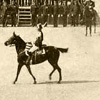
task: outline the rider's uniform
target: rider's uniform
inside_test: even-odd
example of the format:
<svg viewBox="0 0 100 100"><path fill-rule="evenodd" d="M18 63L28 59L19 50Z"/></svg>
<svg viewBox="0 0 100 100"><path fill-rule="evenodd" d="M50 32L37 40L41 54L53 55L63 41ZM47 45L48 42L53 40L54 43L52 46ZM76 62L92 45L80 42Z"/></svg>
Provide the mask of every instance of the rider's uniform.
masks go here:
<svg viewBox="0 0 100 100"><path fill-rule="evenodd" d="M36 45L36 41L40 42L38 40L38 38L41 38L41 32L39 30L38 33L36 37L37 37L35 41L34 43L33 41L33 46L29 51L29 52L33 52L40 47Z"/></svg>
<svg viewBox="0 0 100 100"><path fill-rule="evenodd" d="M40 23L38 29L38 34L37 34L35 42L33 43L33 47L28 51L25 52L28 57L27 61L26 59L26 64L29 64L32 56L32 54L35 50L40 49L41 49L42 45L43 37L42 29L42 25Z"/></svg>
<svg viewBox="0 0 100 100"><path fill-rule="evenodd" d="M33 52L38 49L41 49L42 45L43 37L43 32L41 30L43 29L39 27L38 30L38 34L37 32L36 37L34 42L32 42L32 48L30 49L26 49L29 47L26 47L25 52L27 56L29 55L28 52L32 53Z"/></svg>

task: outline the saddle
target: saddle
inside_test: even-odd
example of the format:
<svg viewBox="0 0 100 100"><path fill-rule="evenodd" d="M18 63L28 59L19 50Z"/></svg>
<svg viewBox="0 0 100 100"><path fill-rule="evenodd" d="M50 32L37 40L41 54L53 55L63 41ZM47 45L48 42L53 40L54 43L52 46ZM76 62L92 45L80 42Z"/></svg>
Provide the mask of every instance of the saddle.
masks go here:
<svg viewBox="0 0 100 100"><path fill-rule="evenodd" d="M41 57L44 57L46 53L45 47L43 45L41 49L39 49L35 50L32 54L30 60L30 64L38 62ZM32 60L33 59L35 60ZM38 61L37 60L38 58Z"/></svg>
<svg viewBox="0 0 100 100"><path fill-rule="evenodd" d="M40 50L38 49L34 51L33 54L34 56L34 54L37 55L45 54L45 50L44 49Z"/></svg>
<svg viewBox="0 0 100 100"><path fill-rule="evenodd" d="M29 55L33 54L32 55L36 54L41 55L41 54L45 54L45 48L47 47L46 44L43 44L42 47L36 50L32 53ZM32 47L33 45L29 42L30 43L27 42L26 46L25 51L29 51ZM27 52L25 52L27 56L28 56Z"/></svg>
<svg viewBox="0 0 100 100"><path fill-rule="evenodd" d="M46 53L45 49L46 45L44 43L41 48L42 49L37 49L35 52L35 54L39 55L43 54L42 55Z"/></svg>

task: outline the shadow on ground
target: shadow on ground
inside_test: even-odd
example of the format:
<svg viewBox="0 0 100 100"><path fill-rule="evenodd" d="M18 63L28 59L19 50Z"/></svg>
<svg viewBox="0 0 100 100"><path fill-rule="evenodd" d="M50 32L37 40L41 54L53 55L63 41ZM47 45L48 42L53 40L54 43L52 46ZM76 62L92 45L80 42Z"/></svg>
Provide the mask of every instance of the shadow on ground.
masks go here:
<svg viewBox="0 0 100 100"><path fill-rule="evenodd" d="M82 81L78 80L74 80L76 81L61 81L60 85L61 84L74 84L87 83L100 82L100 80L89 80L91 81L87 80L80 80ZM57 81L47 81L45 82L41 82L36 84L57 84Z"/></svg>

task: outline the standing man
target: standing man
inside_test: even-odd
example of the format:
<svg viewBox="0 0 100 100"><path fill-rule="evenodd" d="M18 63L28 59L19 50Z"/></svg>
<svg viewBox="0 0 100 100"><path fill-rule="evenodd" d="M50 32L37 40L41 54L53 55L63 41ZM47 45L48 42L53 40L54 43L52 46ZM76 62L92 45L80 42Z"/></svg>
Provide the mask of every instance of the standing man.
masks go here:
<svg viewBox="0 0 100 100"><path fill-rule="evenodd" d="M33 27L36 26L36 15L37 17L36 12L36 7L34 1L31 6L31 10L32 18L32 25Z"/></svg>
<svg viewBox="0 0 100 100"><path fill-rule="evenodd" d="M71 7L71 25L73 25L75 27L77 23L77 19L78 13L77 14L78 10L77 2L75 1L73 1Z"/></svg>
<svg viewBox="0 0 100 100"><path fill-rule="evenodd" d="M11 24L12 28L14 26L16 26L16 16L18 9L16 4L13 0L12 2L11 7L11 18L12 26Z"/></svg>
<svg viewBox="0 0 100 100"><path fill-rule="evenodd" d="M2 14L1 12L2 18L2 22L4 28L5 26L7 17L6 13L7 9L7 3L5 2L4 1L1 7Z"/></svg>
<svg viewBox="0 0 100 100"><path fill-rule="evenodd" d="M63 23L63 12L64 14L63 3L61 2L59 2L59 6L58 10L59 8L58 17L58 23L61 24Z"/></svg>
<svg viewBox="0 0 100 100"><path fill-rule="evenodd" d="M43 24L47 24L48 16L48 6L45 2L45 5L43 7Z"/></svg>
<svg viewBox="0 0 100 100"><path fill-rule="evenodd" d="M92 8L86 7L85 12L85 17L86 29L86 35L85 33L86 37L88 33L88 29L89 27L90 35L91 37L92 35L91 36L92 28L92 21L94 17Z"/></svg>
<svg viewBox="0 0 100 100"><path fill-rule="evenodd" d="M48 6L48 16L49 22L48 20L49 24L52 24L53 22L52 18L53 20L53 6L54 5L50 4Z"/></svg>
<svg viewBox="0 0 100 100"><path fill-rule="evenodd" d="M54 16L54 20L53 21L54 27L58 27L58 4L57 0L55 1L54 2L54 14L53 12Z"/></svg>
<svg viewBox="0 0 100 100"><path fill-rule="evenodd" d="M37 26L38 16L39 10L39 6L36 2L35 4L36 8L35 9L36 20L36 24Z"/></svg>
<svg viewBox="0 0 100 100"><path fill-rule="evenodd" d="M43 20L42 16L43 18L42 13L42 8L40 4L39 6L37 18L37 24L42 23L44 22L42 22Z"/></svg>
<svg viewBox="0 0 100 100"><path fill-rule="evenodd" d="M66 27L67 25L67 6L65 2L63 4L63 27Z"/></svg>

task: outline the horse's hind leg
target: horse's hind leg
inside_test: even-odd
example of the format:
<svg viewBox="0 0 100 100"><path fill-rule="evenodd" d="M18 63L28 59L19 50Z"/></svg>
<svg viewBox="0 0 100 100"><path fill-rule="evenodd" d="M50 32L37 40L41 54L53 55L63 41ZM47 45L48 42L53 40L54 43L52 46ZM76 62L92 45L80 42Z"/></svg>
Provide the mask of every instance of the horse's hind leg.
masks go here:
<svg viewBox="0 0 100 100"><path fill-rule="evenodd" d="M36 79L33 75L31 70L30 65L26 65L27 68L30 74L34 80L34 84L36 84Z"/></svg>
<svg viewBox="0 0 100 100"><path fill-rule="evenodd" d="M62 79L61 69L58 65L57 63L57 69L59 73L59 79L58 83L60 83Z"/></svg>
<svg viewBox="0 0 100 100"><path fill-rule="evenodd" d="M19 64L18 66L17 73L16 77L13 83L14 85L18 79L19 74L23 65L24 64Z"/></svg>
<svg viewBox="0 0 100 100"><path fill-rule="evenodd" d="M51 77L55 70L57 69L59 73L59 79L58 83L60 83L62 79L61 69L58 65L57 63L52 63L54 62L50 61L49 62L53 67L54 68L52 72L49 74L49 78L51 79Z"/></svg>
<svg viewBox="0 0 100 100"><path fill-rule="evenodd" d="M49 75L49 79L51 80L52 78L51 77L54 72L56 69L55 67L53 70Z"/></svg>

